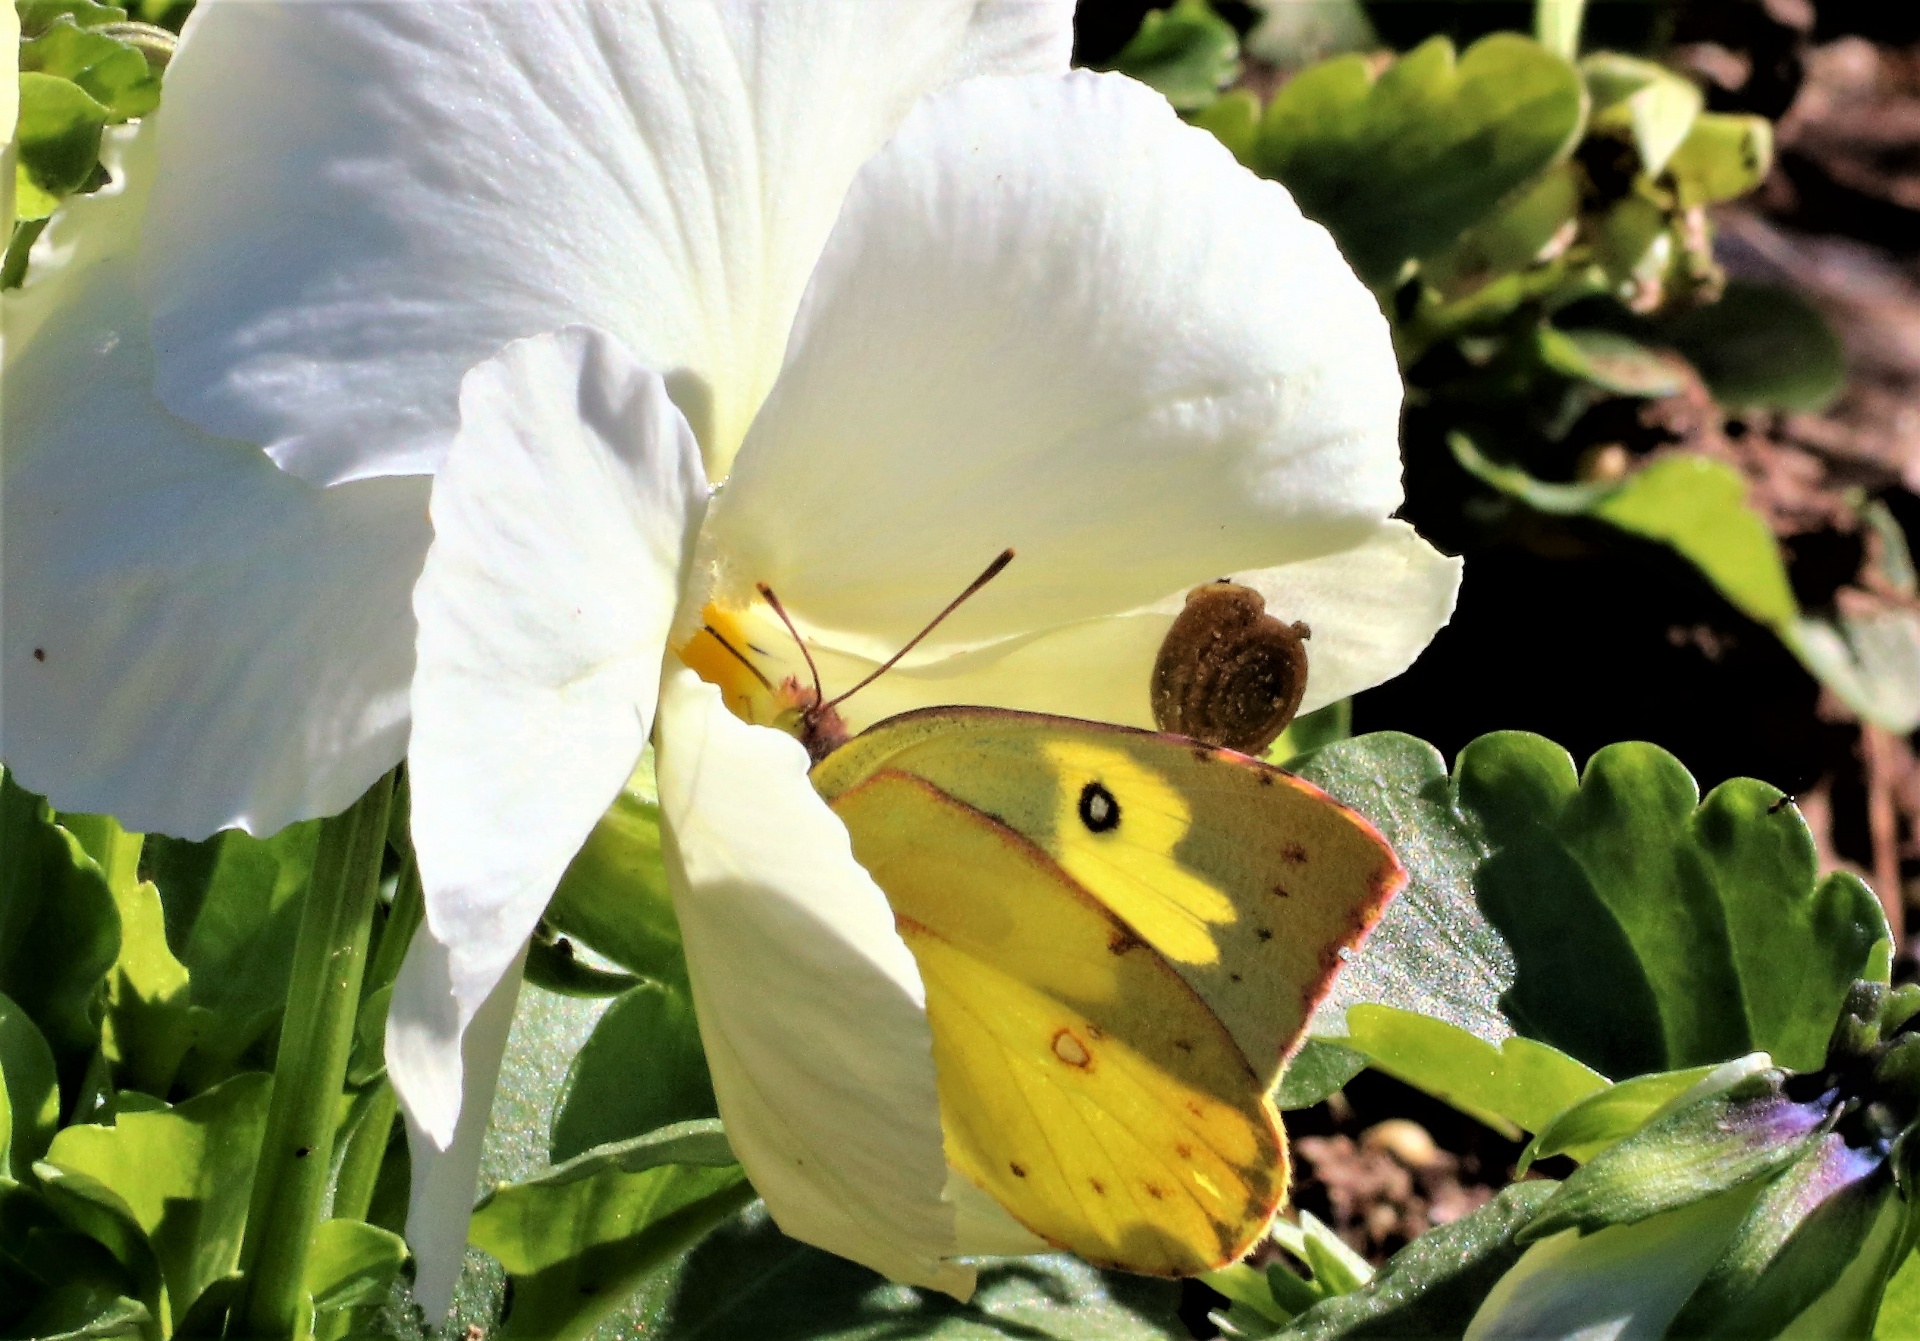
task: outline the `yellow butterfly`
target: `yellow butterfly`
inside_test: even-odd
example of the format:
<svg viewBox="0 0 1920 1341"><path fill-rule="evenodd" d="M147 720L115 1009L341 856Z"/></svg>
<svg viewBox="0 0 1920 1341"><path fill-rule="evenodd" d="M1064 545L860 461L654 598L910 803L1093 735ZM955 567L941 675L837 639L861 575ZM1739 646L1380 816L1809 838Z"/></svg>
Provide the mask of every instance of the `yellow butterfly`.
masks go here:
<svg viewBox="0 0 1920 1341"><path fill-rule="evenodd" d="M1337 969L1406 878L1390 847L1364 820L1314 787L1248 755L1180 735L1002 709L942 706L894 716L849 739L819 692L788 690L799 703L797 729L815 752L814 786L849 829L854 854L887 896L924 980L949 1163L1036 1236L1096 1264L1152 1275L1189 1275L1239 1259L1262 1234L1288 1187L1286 1141L1270 1093ZM1230 668L1294 655L1246 647L1249 640L1280 646L1255 609L1214 585L1196 591L1188 614L1228 630L1211 639L1177 623L1155 675L1155 698L1180 701L1188 719L1222 734L1278 732L1269 708L1206 690L1206 681L1246 682ZM1171 668L1166 660L1221 663Z"/></svg>

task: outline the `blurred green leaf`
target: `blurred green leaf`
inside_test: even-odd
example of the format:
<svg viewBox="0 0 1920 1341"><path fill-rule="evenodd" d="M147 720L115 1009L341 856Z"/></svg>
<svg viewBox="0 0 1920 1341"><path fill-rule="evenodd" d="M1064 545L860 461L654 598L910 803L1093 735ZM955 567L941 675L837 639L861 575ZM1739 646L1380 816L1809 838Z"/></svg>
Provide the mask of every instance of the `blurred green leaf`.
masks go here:
<svg viewBox="0 0 1920 1341"><path fill-rule="evenodd" d="M1646 177L1658 177L1689 133L1705 104L1697 85L1664 66L1614 52L1598 52L1588 56L1579 63L1591 97L1590 131L1622 132L1632 141Z"/></svg>
<svg viewBox="0 0 1920 1341"><path fill-rule="evenodd" d="M756 1207L703 1240L646 1311L628 1316L632 1332L662 1341L749 1337L756 1341L926 1341L1169 1341L1189 1335L1177 1312L1180 1291L1176 1282L1099 1271L1065 1255L982 1262L977 1291L967 1306L937 1292L891 1283L871 1271L781 1235L762 1208Z"/></svg>
<svg viewBox="0 0 1920 1341"><path fill-rule="evenodd" d="M81 28L69 17L63 17L19 49L20 70L36 71L70 80L106 109L110 122L120 122L145 115L159 104L160 80L141 51L97 29Z"/></svg>
<svg viewBox="0 0 1920 1341"><path fill-rule="evenodd" d="M1819 412L1833 401L1846 381L1844 348L1824 318L1808 301L1789 288L1732 280L1719 301L1689 310L1667 324L1666 334L1699 371L1718 400L1732 410L1761 408Z"/></svg>
<svg viewBox="0 0 1920 1341"><path fill-rule="evenodd" d="M80 1289L60 1292L66 1297L38 1301L33 1311L15 1325L19 1335L32 1337L39 1341L112 1341L116 1338L157 1336L157 1324L145 1306L136 1300L120 1297L101 1303L91 1282L82 1274L74 1283Z"/></svg>
<svg viewBox="0 0 1920 1341"><path fill-rule="evenodd" d="M93 0L15 0L23 37L31 38L40 34L63 17L72 18L82 29L125 20L128 14L124 8L97 3Z"/></svg>
<svg viewBox="0 0 1920 1341"><path fill-rule="evenodd" d="M0 783L0 990L29 1014L65 1066L81 1067L96 1048L104 978L118 953L120 937L117 908L100 869L68 832L54 823L46 804L17 786L9 773Z"/></svg>
<svg viewBox="0 0 1920 1341"><path fill-rule="evenodd" d="M1658 350L1615 332L1600 329L1566 330L1543 324L1537 328L1540 358L1549 366L1568 377L1579 379L1616 394L1650 398L1670 396L1679 393L1689 380L1687 363L1670 352Z"/></svg>
<svg viewBox="0 0 1920 1341"><path fill-rule="evenodd" d="M1362 1005L1348 1011L1350 1035L1344 1044L1364 1054L1373 1066L1442 1099L1516 1140L1520 1132L1537 1132L1566 1108L1609 1086L1607 1078L1551 1047L1524 1037L1509 1037L1498 1048L1443 1022L1389 1007Z"/></svg>
<svg viewBox="0 0 1920 1341"><path fill-rule="evenodd" d="M158 1257L127 1201L117 1191L87 1174L67 1171L44 1161L34 1170L44 1198L65 1225L106 1252L125 1273L124 1281L112 1281L104 1293L91 1287L83 1291L100 1305L118 1293L134 1297L155 1320L154 1337L159 1337L159 1324L170 1319L166 1285ZM76 1264L86 1261L84 1252L72 1255Z"/></svg>
<svg viewBox="0 0 1920 1341"><path fill-rule="evenodd" d="M1223 94L1190 116L1192 124L1209 131L1226 146L1244 166L1255 167L1257 160L1257 149L1262 107L1257 97L1246 89L1233 89Z"/></svg>
<svg viewBox="0 0 1920 1341"><path fill-rule="evenodd" d="M1696 118L1688 135L1670 159L1666 168L1675 185L1681 206L1690 207L1733 200L1760 186L1773 162L1773 125L1763 117L1707 112Z"/></svg>
<svg viewBox="0 0 1920 1341"><path fill-rule="evenodd" d="M650 982L629 991L613 1002L569 1067L565 1097L553 1125L551 1151L554 1161L566 1161L592 1148L632 1138L671 1124L719 1115L690 1000L684 990Z"/></svg>
<svg viewBox="0 0 1920 1341"><path fill-rule="evenodd" d="M1730 602L1750 617L1776 628L1790 624L1800 613L1775 538L1763 519L1747 505L1747 483L1732 466L1696 455L1678 454L1656 459L1596 502L1591 514L1623 529L1674 548L1703 572Z"/></svg>
<svg viewBox="0 0 1920 1341"><path fill-rule="evenodd" d="M1572 165L1563 162L1550 167L1521 188L1486 219L1465 232L1452 247L1431 259L1424 268L1429 282L1454 293L1484 284L1496 277L1535 266L1556 245L1570 241L1580 205L1580 187Z"/></svg>
<svg viewBox="0 0 1920 1341"><path fill-rule="evenodd" d="M1585 89L1573 65L1522 36L1497 33L1473 45L1457 62L1452 44L1437 37L1398 59L1374 80L1365 57L1345 56L1300 73L1276 94L1263 119L1257 157L1260 170L1288 185L1306 214L1329 227L1362 277L1377 286L1393 280L1405 260L1436 256L1574 146L1585 118Z"/></svg>
<svg viewBox="0 0 1920 1341"><path fill-rule="evenodd" d="M115 1194L124 1203L158 1260L174 1315L185 1312L206 1286L235 1270L266 1114L271 1078L263 1074L243 1074L173 1108L159 1112L121 1113L113 1127L86 1125L67 1127L56 1136L41 1168L85 1178Z"/></svg>
<svg viewBox="0 0 1920 1341"><path fill-rule="evenodd" d="M1131 39L1114 59L1111 68L1137 79L1161 92L1176 109L1190 112L1211 103L1238 72L1239 39L1235 29L1216 14L1206 0L1178 0L1170 9L1150 10Z"/></svg>
<svg viewBox="0 0 1920 1341"><path fill-rule="evenodd" d="M1442 1019L1495 1044L1514 1031L1499 1003L1514 981L1514 956L1476 900L1476 871L1487 855L1480 838L1455 810L1445 761L1431 745L1402 734L1382 732L1338 742L1288 762L1288 769L1363 814L1389 841L1410 875L1406 888L1394 899L1360 951L1335 980L1332 991L1315 1018L1315 1033L1339 1035L1344 1009L1358 1001L1384 1004Z"/></svg>
<svg viewBox="0 0 1920 1341"><path fill-rule="evenodd" d="M1404 1341L1462 1335L1490 1288L1525 1252L1514 1238L1559 1186L1549 1180L1535 1180L1506 1187L1491 1203L1454 1222L1435 1227L1400 1251L1369 1283L1312 1307L1280 1333L1291 1341L1369 1341L1399 1338Z"/></svg>
<svg viewBox="0 0 1920 1341"><path fill-rule="evenodd" d="M526 980L548 991L564 995L591 998L612 998L636 986L641 980L630 974L595 967L579 956L568 938L546 936L538 929L529 945L525 966Z"/></svg>
<svg viewBox="0 0 1920 1341"><path fill-rule="evenodd" d="M35 219L49 215L61 199L86 185L97 169L102 130L111 118L109 111L76 84L60 77L27 71L19 76L20 115L16 130L17 154L15 209L18 219Z"/></svg>
<svg viewBox="0 0 1920 1341"><path fill-rule="evenodd" d="M1888 1282L1873 1333L1874 1341L1907 1341L1920 1334L1920 1252L1909 1251Z"/></svg>
<svg viewBox="0 0 1920 1341"><path fill-rule="evenodd" d="M10 1170L15 1181L30 1182L32 1165L44 1154L59 1124L60 1096L53 1054L40 1030L21 1007L5 996L0 994L0 1081L4 1081L0 1115L0 1170Z"/></svg>
<svg viewBox="0 0 1920 1341"><path fill-rule="evenodd" d="M685 983L686 971L680 933L661 863L658 806L650 796L625 790L598 823L568 868L546 912L546 920L555 930L574 938L629 971L664 982Z"/></svg>

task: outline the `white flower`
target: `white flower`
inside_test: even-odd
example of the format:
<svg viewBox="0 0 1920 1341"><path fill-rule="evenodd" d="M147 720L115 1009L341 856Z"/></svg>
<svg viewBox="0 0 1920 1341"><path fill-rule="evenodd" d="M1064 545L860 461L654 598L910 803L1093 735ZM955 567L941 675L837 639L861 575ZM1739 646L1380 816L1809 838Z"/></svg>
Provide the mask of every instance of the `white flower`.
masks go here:
<svg viewBox="0 0 1920 1341"><path fill-rule="evenodd" d="M169 73L166 105L132 147L124 187L54 229L9 317L5 755L27 785L144 828L260 828L341 807L403 752L410 682L415 833L429 912L394 997L389 1066L415 1132L415 1213L423 1301L444 1303L462 1242L490 1092L528 934L563 869L653 738L669 864L703 1035L729 1137L783 1229L900 1277L963 1292L922 990L883 896L850 855L791 738L732 715L675 654L708 610L781 657L753 584L771 584L817 649L830 686L848 685L1008 546L1019 559L904 664L846 706L850 726L912 705L995 703L1143 724L1151 657L1188 586L1229 572L1314 629L1308 709L1399 673L1448 617L1459 571L1389 516L1398 503L1398 386L1386 325L1325 234L1153 94L1120 77L1064 73L1070 7L1058 3L278 5L202 0Z"/></svg>

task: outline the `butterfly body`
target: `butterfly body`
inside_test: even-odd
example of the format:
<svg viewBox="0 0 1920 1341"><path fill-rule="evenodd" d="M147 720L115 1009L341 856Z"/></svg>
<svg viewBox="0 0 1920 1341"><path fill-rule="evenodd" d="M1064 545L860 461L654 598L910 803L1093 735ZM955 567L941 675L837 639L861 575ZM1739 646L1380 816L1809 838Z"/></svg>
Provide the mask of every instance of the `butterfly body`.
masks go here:
<svg viewBox="0 0 1920 1341"><path fill-rule="evenodd" d="M1258 1236L1286 1191L1285 1140L1268 1094L1339 965L1405 878L1379 834L1312 786L1246 756L1175 735L993 708L933 708L901 715L871 727L815 764L814 786L847 824L855 855L887 894L925 982L950 1162L1031 1231L1094 1262L1152 1274L1186 1275L1237 1259Z"/></svg>

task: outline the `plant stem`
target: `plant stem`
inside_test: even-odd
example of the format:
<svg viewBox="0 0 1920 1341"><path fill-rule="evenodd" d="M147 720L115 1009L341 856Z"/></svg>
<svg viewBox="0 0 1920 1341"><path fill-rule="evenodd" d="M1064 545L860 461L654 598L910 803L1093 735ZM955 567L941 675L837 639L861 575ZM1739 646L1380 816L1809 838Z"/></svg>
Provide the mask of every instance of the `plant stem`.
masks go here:
<svg viewBox="0 0 1920 1341"><path fill-rule="evenodd" d="M356 1114L350 1120L350 1129L336 1182L332 1218L366 1219L381 1170L385 1160L397 1111L397 1097L390 1082L383 1077L355 1100Z"/></svg>
<svg viewBox="0 0 1920 1341"><path fill-rule="evenodd" d="M304 1305L304 1278L311 1237L324 1203L340 1102L353 1035L387 835L394 778L389 773L344 812L324 822L296 942L264 1141L256 1173L241 1254L242 1281L232 1317L234 1333L257 1338L291 1338Z"/></svg>
<svg viewBox="0 0 1920 1341"><path fill-rule="evenodd" d="M1577 57L1586 0L1536 0L1535 13L1535 37L1543 45L1569 61Z"/></svg>

